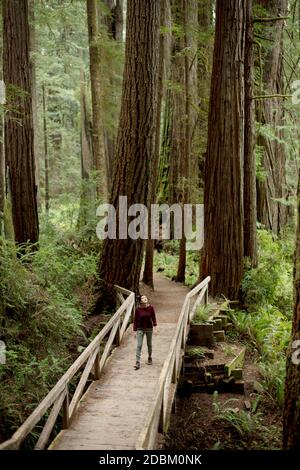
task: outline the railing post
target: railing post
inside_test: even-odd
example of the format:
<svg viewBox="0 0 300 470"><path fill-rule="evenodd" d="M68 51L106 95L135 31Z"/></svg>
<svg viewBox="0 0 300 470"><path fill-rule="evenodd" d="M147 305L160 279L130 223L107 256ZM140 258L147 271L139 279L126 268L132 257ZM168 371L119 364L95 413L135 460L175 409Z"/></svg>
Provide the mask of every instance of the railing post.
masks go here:
<svg viewBox="0 0 300 470"><path fill-rule="evenodd" d="M120 344L121 339L120 336L120 331L121 333L120 326L120 318L118 321L118 326L115 336L113 343L117 348Z"/></svg>
<svg viewBox="0 0 300 470"><path fill-rule="evenodd" d="M63 405L63 416L62 425L62 429L68 429L69 425L70 425L69 408L69 396L68 383L66 386L66 391L64 400Z"/></svg>
<svg viewBox="0 0 300 470"><path fill-rule="evenodd" d="M163 396L162 401L160 413L158 429L158 432L162 434L164 433L164 398Z"/></svg>
<svg viewBox="0 0 300 470"><path fill-rule="evenodd" d="M94 368L95 375L95 379L98 380L100 379L101 372L100 371L100 364L101 354L100 350L101 342L99 345L99 349L95 359Z"/></svg>
<svg viewBox="0 0 300 470"><path fill-rule="evenodd" d="M177 380L177 369L178 363L177 354L175 351L175 358L173 367L172 376L172 383L175 384L176 384Z"/></svg>

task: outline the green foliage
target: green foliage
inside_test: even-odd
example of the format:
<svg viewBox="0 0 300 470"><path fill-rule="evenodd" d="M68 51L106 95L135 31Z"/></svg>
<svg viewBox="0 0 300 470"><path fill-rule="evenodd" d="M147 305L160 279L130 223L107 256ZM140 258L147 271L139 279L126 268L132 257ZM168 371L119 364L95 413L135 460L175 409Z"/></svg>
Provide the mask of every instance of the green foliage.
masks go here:
<svg viewBox="0 0 300 470"><path fill-rule="evenodd" d="M199 347L193 347L195 348L191 348L187 349L186 354L189 357L195 359L201 359L205 358L205 354L203 348Z"/></svg>
<svg viewBox="0 0 300 470"><path fill-rule="evenodd" d="M231 398L222 403L219 401L217 392L214 392L213 402L212 404L215 415L215 421L224 421L230 425L230 427L234 428L242 439L250 439L256 430L260 423L258 415L254 416L249 412L233 408L234 404L238 402L239 399ZM233 405L230 408L229 405Z"/></svg>
<svg viewBox="0 0 300 470"><path fill-rule="evenodd" d="M240 440L237 444L235 436L231 437L235 449L251 448L251 446L256 447L258 443L254 440L258 438L261 440L260 447L266 448L270 448L270 437L274 441L275 437L278 442L280 438L278 429L274 426L266 426L264 423L264 418L262 413L256 411L258 402L258 398L253 402L251 411L246 411L233 406L240 400L233 398L231 398L222 403L221 402L218 396L218 392L214 392L213 402L212 404L214 415L214 420L218 423L223 423L227 425L229 431L231 430L236 434ZM222 447L219 441L215 445L217 449ZM226 448L227 448L231 445L228 441Z"/></svg>
<svg viewBox="0 0 300 470"><path fill-rule="evenodd" d="M215 307L211 304L206 304L208 305L201 305L198 307L197 307L195 315L192 322L194 324L200 324L208 320L208 319Z"/></svg>
<svg viewBox="0 0 300 470"><path fill-rule="evenodd" d="M176 277L178 264L178 257L173 255L179 254L179 240L171 240L169 241L164 241L164 249L161 253L156 253L154 259L154 266L156 270L163 272L163 274L173 280ZM191 287L197 282L199 275L199 253L192 251L187 251L186 262L186 277L185 284Z"/></svg>
<svg viewBox="0 0 300 470"><path fill-rule="evenodd" d="M7 347L7 360L5 365L0 365L0 434L7 438L14 429L20 425L54 384L74 359L69 352L69 342L75 338L87 345L87 341L81 329L82 319L82 292L88 281L96 275L96 252L86 253L76 244L76 240L56 231L53 225L47 223L42 226L39 250L33 253L24 246L21 252L16 249L13 243L0 239L0 330Z"/></svg>
<svg viewBox="0 0 300 470"><path fill-rule="evenodd" d="M294 242L294 236L287 232L283 238L279 239L265 230L258 230L259 252L259 264L256 269L246 270L242 284L242 289L246 305L249 310L256 309L258 305L262 308L271 309L272 311L272 306L285 314L287 318L291 318L293 301L292 286L292 274Z"/></svg>

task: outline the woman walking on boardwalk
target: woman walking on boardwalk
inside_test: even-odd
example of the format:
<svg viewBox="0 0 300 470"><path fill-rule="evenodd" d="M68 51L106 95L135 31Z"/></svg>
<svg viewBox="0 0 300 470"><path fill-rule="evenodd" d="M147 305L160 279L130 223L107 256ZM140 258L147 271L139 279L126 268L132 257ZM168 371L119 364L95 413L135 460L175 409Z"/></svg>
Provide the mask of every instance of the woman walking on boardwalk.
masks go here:
<svg viewBox="0 0 300 470"><path fill-rule="evenodd" d="M148 299L145 295L142 295L140 301L139 307L136 309L135 314L133 328L134 332L136 332L137 343L136 352L136 361L135 368L136 370L140 368L140 361L144 335L146 335L147 344L148 350L148 364L151 365L152 363L152 343L153 327L156 327L157 325L155 313L153 306L149 304Z"/></svg>

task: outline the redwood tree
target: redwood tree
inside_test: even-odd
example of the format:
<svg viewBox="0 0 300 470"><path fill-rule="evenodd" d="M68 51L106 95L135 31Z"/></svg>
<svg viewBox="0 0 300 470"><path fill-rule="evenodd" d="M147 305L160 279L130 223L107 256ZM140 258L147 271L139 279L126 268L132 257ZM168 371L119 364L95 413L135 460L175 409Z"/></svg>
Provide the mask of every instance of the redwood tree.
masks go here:
<svg viewBox="0 0 300 470"><path fill-rule="evenodd" d="M97 194L106 197L108 184L107 180L108 170L108 165L106 160L104 138L102 107L102 103L101 70L100 40L99 19L97 5L97 0L87 0L87 6L88 33L89 41L90 69L93 119L93 158L94 156L93 168L98 174L98 178L101 178L101 185L98 181L97 188Z"/></svg>
<svg viewBox="0 0 300 470"><path fill-rule="evenodd" d="M261 99L257 101L256 120L263 125L267 125L272 129L275 137L271 138L263 132L263 127L259 127L257 143L263 149L262 164L265 174L264 180L258 180L257 189L257 212L258 220L267 228L271 230L276 234L280 233L282 226L286 223L287 215L287 206L278 201L278 199L286 200L287 194L285 164L286 160L284 144L282 143L283 137L284 116L283 101L282 97L274 97L267 99ZM260 78L261 82L259 95L282 95L284 91L283 70L283 40L284 20L274 20L274 22L268 22L262 33L267 40L261 50L263 74ZM256 0L256 4L265 9L265 17L276 18L280 16L286 16L287 8L287 0Z"/></svg>
<svg viewBox="0 0 300 470"><path fill-rule="evenodd" d="M247 0L246 5L246 24L245 47L245 117L244 140L244 256L250 258L250 263L254 268L257 264L257 243L256 224L257 220L256 199L256 163L254 149L254 115L253 88L253 67L254 63L253 56L253 4L252 0Z"/></svg>
<svg viewBox="0 0 300 470"><path fill-rule="evenodd" d="M208 141L205 173L204 208L204 246L202 258L202 276L211 275L211 292L213 296L222 294L231 299L237 298L242 277L243 267L243 173L242 157L243 153L244 89L243 82L245 3L238 0L229 0L225 2L217 0L216 9L216 26L208 128Z"/></svg>
<svg viewBox="0 0 300 470"><path fill-rule="evenodd" d="M119 203L119 196L127 196L128 207L135 203L148 204L151 172L151 163L154 157L155 141L157 88L159 28L159 2L146 2L142 0L128 0L127 5L127 13L125 63L120 117L114 165L112 192L110 201L117 210L118 215ZM114 283L122 286L138 292L143 250L143 240L125 239L106 239L103 243L103 247L99 267L101 294L99 304L110 297Z"/></svg>
<svg viewBox="0 0 300 470"><path fill-rule="evenodd" d="M170 50L168 36L170 35L162 32L161 31L159 41L159 53L158 76L157 96L156 117L155 140L155 146L154 157L152 162L151 171L152 175L151 179L152 183L150 190L150 203L157 203L157 189L158 183L157 179L158 175L158 169L160 153L161 133L161 119L162 101L165 90L166 68ZM146 241L145 257L145 261L143 275L143 282L153 288L154 287L153 276L154 244L154 240L150 238ZM160 22L161 28L165 28L166 26L170 26L170 4L169 0L161 0Z"/></svg>
<svg viewBox="0 0 300 470"><path fill-rule="evenodd" d="M284 448L300 450L300 173L299 171L298 192L298 220L296 244L294 274L294 313L292 327L291 346L288 350L287 359L285 393L285 399L283 421L283 444Z"/></svg>
<svg viewBox="0 0 300 470"><path fill-rule="evenodd" d="M7 90L8 110L5 115L5 156L9 174L12 202L13 221L16 243L23 243L29 241L33 243L37 242L39 233L37 205L37 188L35 178L34 137L32 102L31 66L29 57L30 43L28 0L3 0L3 75Z"/></svg>

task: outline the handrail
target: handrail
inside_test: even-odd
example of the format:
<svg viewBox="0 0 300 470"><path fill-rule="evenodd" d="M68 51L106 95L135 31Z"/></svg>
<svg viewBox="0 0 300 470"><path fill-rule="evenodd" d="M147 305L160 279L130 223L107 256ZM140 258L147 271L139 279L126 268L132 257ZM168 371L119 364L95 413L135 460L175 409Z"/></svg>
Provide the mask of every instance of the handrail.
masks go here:
<svg viewBox="0 0 300 470"><path fill-rule="evenodd" d="M113 342L118 346L122 339L132 315L135 304L135 294L128 290L115 285L115 288L118 300L121 304L113 316L98 334L79 356L26 420L8 440L0 444L0 450L14 450L19 449L20 445L52 405L51 410L34 450L44 449L46 446L61 409L63 408L63 428L68 428L75 413L85 388L88 379L92 371L95 379L99 379L108 358ZM75 374L86 364L76 389L70 402L69 401L69 392L68 387ZM108 334L107 342L101 355L100 347L101 343ZM123 294L127 295L126 300Z"/></svg>
<svg viewBox="0 0 300 470"><path fill-rule="evenodd" d="M168 423L170 411L169 402L173 400L176 389L176 385L180 373L185 346L188 334L188 326L194 315L197 307L203 300L207 305L208 299L208 285L210 281L209 275L186 295L176 327L167 358L164 363L159 379L153 406L148 413L144 427L139 436L135 448L138 450L153 449L156 440L157 430L164 433ZM197 295L195 301L191 309L191 299Z"/></svg>

